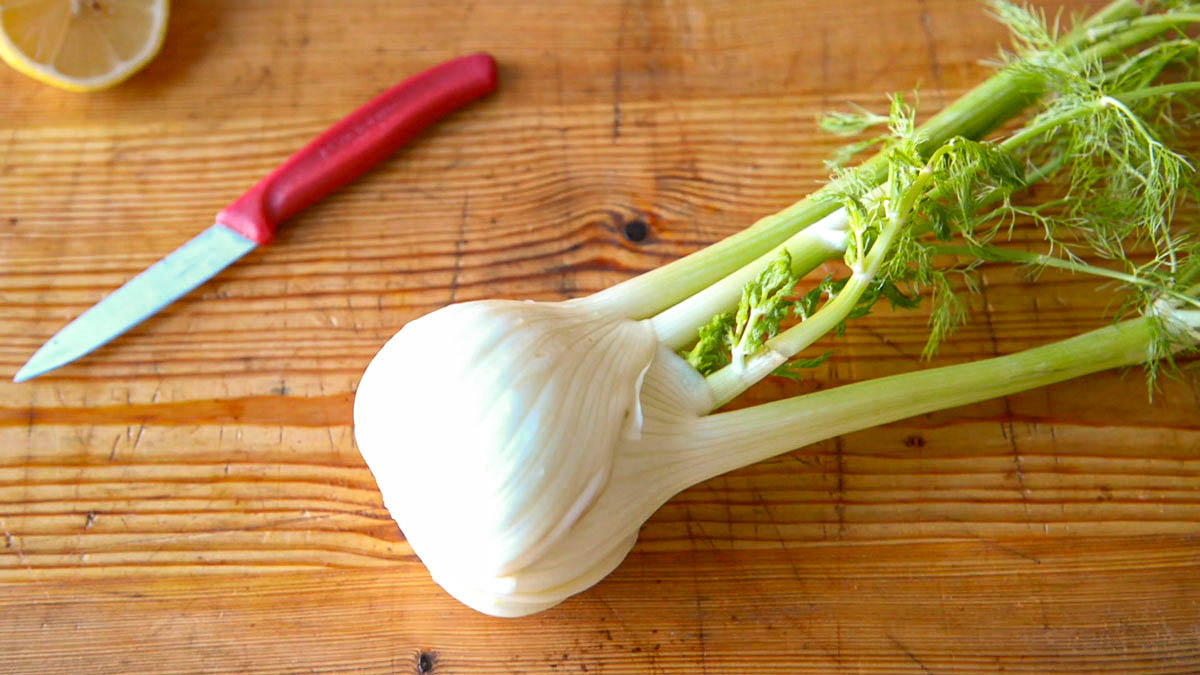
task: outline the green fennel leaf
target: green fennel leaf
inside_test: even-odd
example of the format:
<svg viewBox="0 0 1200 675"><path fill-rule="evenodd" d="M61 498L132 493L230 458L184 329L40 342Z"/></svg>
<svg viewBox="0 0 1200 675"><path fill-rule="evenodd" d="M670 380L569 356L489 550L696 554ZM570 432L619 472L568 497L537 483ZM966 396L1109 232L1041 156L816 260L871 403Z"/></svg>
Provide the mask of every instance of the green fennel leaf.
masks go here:
<svg viewBox="0 0 1200 675"><path fill-rule="evenodd" d="M810 358L796 358L780 366L771 373L771 375L788 379L799 382L805 378L805 371L813 369L819 366L829 359L833 355L833 351L830 350L816 357Z"/></svg>
<svg viewBox="0 0 1200 675"><path fill-rule="evenodd" d="M716 371L730 363L730 350L732 345L730 339L734 325L734 317L728 313L723 313L716 316L706 325L699 329L699 340L693 348L680 354L700 373L706 375Z"/></svg>
<svg viewBox="0 0 1200 675"><path fill-rule="evenodd" d="M832 171L844 167L856 156L886 142L891 137L886 135L880 135L843 146L836 150L830 158L825 161L826 168Z"/></svg>
<svg viewBox="0 0 1200 675"><path fill-rule="evenodd" d="M735 362L755 352L769 339L779 332L781 323L788 315L794 304L790 298L798 279L792 269L792 258L786 248L782 248L779 255L759 273L758 277L744 287L731 336L732 358Z"/></svg>
<svg viewBox="0 0 1200 675"><path fill-rule="evenodd" d="M824 114L818 121L819 127L825 132L841 136L849 136L858 134L870 128L889 123L889 117L873 113L861 107L857 107L856 111L848 112L835 111Z"/></svg>
<svg viewBox="0 0 1200 675"><path fill-rule="evenodd" d="M932 290L932 309L929 320L930 334L922 353L923 358L930 358L935 355L942 342L960 327L966 324L968 315L966 305L954 290L945 273L937 271L930 275Z"/></svg>

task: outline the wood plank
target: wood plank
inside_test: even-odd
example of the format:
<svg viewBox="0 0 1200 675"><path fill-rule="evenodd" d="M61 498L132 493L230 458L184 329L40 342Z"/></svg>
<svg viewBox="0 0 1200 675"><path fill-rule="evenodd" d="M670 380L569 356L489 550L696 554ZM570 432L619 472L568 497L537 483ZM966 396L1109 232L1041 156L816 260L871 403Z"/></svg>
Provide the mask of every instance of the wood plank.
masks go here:
<svg viewBox="0 0 1200 675"><path fill-rule="evenodd" d="M1011 672L1194 672L1199 668L1200 378L1193 369L1149 399L1139 372L1109 373L844 436L706 482L674 498L647 523L632 555L608 580L548 613L502 621L467 610L435 587L387 513L353 442L351 408L357 379L376 349L404 322L448 302L498 296L553 300L590 293L704 246L801 197L825 176L822 161L839 143L814 131L816 114L851 102L880 110L889 92L920 86L922 115L931 113L984 77L1003 35L976 4L952 0L889 0L863 5L802 0L526 3L176 0L166 49L146 71L115 90L84 96L64 94L0 70L0 370L11 373L60 326L209 223L214 212L324 127L403 75L471 50L487 49L501 62L501 88L493 98L455 114L365 177L288 225L277 240L115 342L45 378L21 385L0 382L0 671L9 672ZM931 364L921 361L923 314L878 312L837 342L837 356L806 382L769 381L753 389L738 405L908 370L1007 353L1103 325L1108 299L1085 280L1051 273L1035 284L1019 271L997 266L971 302L971 321ZM636 243L623 234L631 221L647 224L650 236Z"/></svg>

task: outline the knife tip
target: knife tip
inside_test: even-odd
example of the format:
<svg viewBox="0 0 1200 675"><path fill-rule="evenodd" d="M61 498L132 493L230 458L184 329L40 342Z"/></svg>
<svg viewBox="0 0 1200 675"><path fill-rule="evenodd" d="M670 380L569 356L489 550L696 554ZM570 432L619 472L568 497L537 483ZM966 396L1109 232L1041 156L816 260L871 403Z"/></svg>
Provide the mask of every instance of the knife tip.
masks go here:
<svg viewBox="0 0 1200 675"><path fill-rule="evenodd" d="M36 356L19 369L12 379L13 383L20 383L35 378L49 370L34 362L38 360Z"/></svg>

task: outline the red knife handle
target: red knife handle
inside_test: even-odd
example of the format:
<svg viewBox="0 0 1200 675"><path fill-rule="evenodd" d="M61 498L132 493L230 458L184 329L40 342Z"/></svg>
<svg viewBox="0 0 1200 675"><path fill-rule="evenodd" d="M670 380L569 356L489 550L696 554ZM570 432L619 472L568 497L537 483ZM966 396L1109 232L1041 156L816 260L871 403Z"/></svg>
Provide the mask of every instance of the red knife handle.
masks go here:
<svg viewBox="0 0 1200 675"><path fill-rule="evenodd" d="M491 92L496 87L497 73L495 61L487 54L479 53L449 61L411 77L384 92L333 126L294 155L218 214L217 222L261 245L270 242L277 227L283 222L357 177L390 155L424 129L456 109Z"/></svg>

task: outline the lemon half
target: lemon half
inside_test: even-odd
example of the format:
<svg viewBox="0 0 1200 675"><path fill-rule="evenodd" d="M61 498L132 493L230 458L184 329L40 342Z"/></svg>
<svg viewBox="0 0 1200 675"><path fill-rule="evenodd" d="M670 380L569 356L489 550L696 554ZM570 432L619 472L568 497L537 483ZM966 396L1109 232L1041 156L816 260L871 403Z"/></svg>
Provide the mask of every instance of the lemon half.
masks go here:
<svg viewBox="0 0 1200 675"><path fill-rule="evenodd" d="M129 77L149 62L159 52L166 30L169 0L0 0L0 58L17 70L39 81L71 91L92 91L112 86Z"/></svg>

